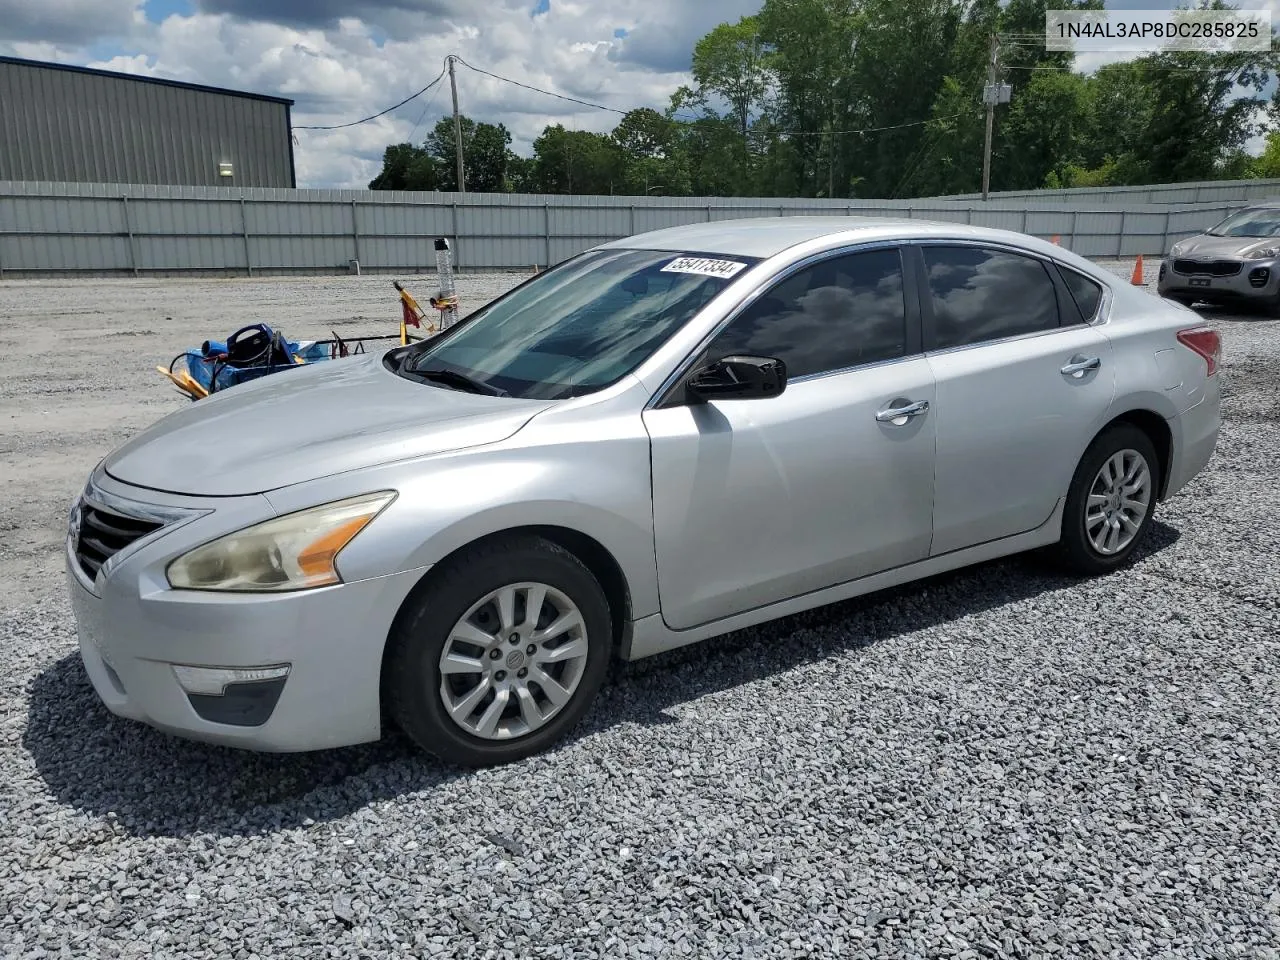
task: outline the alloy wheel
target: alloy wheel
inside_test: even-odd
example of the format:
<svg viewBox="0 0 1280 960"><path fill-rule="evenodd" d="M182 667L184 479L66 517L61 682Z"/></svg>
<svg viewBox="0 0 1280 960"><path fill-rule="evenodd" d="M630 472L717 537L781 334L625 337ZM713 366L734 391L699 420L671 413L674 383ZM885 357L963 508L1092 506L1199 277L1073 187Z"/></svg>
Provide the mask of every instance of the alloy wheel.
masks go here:
<svg viewBox="0 0 1280 960"><path fill-rule="evenodd" d="M1132 449L1123 449L1115 453L1103 463L1089 490L1084 520L1086 536L1093 548L1102 555L1109 556L1122 552L1137 536L1150 505L1152 481L1148 463L1141 453Z"/></svg>
<svg viewBox="0 0 1280 960"><path fill-rule="evenodd" d="M443 647L439 662L441 676L440 695L447 715L465 732L487 740L511 740L532 733L549 722L569 704L583 675L589 650L584 615L567 595L544 583L523 582L506 585L487 593L454 624Z"/></svg>

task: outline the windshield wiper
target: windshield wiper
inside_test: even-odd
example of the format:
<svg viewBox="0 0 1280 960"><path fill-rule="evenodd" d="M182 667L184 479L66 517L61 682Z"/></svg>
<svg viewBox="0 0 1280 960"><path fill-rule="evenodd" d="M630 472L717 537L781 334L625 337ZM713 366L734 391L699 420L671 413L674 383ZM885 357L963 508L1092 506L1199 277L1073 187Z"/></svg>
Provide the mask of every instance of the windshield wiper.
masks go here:
<svg viewBox="0 0 1280 960"><path fill-rule="evenodd" d="M412 370L413 374L424 379L448 385L468 392L493 396L505 397L510 396L508 392L458 372L444 369L428 369L424 370Z"/></svg>

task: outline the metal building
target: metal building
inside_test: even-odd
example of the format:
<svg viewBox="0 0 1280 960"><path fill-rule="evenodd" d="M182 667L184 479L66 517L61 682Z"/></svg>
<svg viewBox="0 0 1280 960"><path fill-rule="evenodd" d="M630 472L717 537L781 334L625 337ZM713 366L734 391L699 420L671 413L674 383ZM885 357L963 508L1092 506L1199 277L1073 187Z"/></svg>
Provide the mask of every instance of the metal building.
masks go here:
<svg viewBox="0 0 1280 960"><path fill-rule="evenodd" d="M0 56L0 180L200 186L296 187L289 99L67 65Z"/></svg>

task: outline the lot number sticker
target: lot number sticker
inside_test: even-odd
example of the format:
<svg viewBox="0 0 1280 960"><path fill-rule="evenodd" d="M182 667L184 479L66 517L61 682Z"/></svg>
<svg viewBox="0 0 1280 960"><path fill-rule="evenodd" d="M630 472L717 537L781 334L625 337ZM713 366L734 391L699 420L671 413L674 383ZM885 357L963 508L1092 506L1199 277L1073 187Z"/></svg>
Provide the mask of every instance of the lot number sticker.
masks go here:
<svg viewBox="0 0 1280 960"><path fill-rule="evenodd" d="M745 267L745 263L727 260L704 258L680 257L663 267L661 272L674 272L728 278L733 276Z"/></svg>

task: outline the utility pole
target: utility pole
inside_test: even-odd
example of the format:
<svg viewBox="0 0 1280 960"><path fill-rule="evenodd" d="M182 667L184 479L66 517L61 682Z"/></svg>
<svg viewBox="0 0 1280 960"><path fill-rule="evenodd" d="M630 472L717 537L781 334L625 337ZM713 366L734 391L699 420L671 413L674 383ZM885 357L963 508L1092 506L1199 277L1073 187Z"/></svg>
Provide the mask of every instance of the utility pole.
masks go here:
<svg viewBox="0 0 1280 960"><path fill-rule="evenodd" d="M457 192L466 193L464 174L463 147L455 72L455 59L453 55L448 56L448 68L452 92L453 112L457 175Z"/></svg>
<svg viewBox="0 0 1280 960"><path fill-rule="evenodd" d="M982 185L982 198L984 202L988 197L990 176L994 107L1000 96L1000 90L998 86L999 42L997 34L991 33L990 44L987 83L984 93L984 101L986 105L986 118Z"/></svg>

